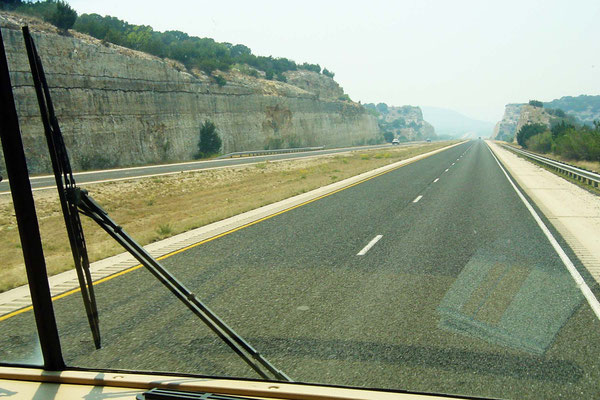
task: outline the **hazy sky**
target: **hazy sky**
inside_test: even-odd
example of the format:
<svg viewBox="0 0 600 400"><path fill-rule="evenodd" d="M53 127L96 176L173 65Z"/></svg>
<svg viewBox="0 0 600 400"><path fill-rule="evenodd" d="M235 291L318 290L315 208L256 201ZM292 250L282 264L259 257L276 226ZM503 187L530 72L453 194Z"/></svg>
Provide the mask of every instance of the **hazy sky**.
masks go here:
<svg viewBox="0 0 600 400"><path fill-rule="evenodd" d="M335 78L354 101L406 105L434 106L453 109L475 118L495 122L501 118L505 104L536 99L547 101L566 95L600 94L600 0L436 1L294 1L212 1L69 0L69 4L79 12L115 16L131 23L150 25L156 30L180 30L192 35L248 46L257 55L291 58L297 62L317 63L335 72Z"/></svg>

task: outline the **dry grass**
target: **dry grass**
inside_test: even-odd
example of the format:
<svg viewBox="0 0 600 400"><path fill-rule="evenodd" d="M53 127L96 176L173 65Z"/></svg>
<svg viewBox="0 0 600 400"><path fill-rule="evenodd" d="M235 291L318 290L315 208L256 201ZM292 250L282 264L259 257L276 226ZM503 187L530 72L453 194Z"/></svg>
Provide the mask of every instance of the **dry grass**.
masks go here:
<svg viewBox="0 0 600 400"><path fill-rule="evenodd" d="M92 185L88 187L90 193L99 204L139 242L143 245L260 207L406 158L445 146L447 142L415 146L372 150L303 160L260 163L248 166L193 172L183 172L179 174ZM47 266L50 276L73 268L73 262L56 192L51 190L34 192ZM11 197L3 194L0 198L0 251L2 255L0 292L26 283L22 254ZM106 234L89 219L82 217L90 260L94 261L120 253L122 249Z"/></svg>

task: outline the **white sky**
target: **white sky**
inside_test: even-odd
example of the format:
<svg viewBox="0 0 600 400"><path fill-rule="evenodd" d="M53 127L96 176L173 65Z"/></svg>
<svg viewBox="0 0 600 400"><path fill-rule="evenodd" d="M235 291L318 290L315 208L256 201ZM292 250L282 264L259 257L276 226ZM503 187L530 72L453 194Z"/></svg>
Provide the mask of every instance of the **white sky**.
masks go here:
<svg viewBox="0 0 600 400"><path fill-rule="evenodd" d="M169 1L113 0L68 0L69 4L79 12L115 16L130 23L150 25L157 31L179 30L194 36L209 37L221 42L240 43L250 47L254 54L289 58L297 62L317 63L336 73L335 79L355 101L406 105L434 106L453 109L474 118L495 122L502 117L505 104L533 99L547 101L567 95L600 94L600 0L577 0L425 1L324 1L303 0L291 2L283 0L223 1L173 0Z"/></svg>

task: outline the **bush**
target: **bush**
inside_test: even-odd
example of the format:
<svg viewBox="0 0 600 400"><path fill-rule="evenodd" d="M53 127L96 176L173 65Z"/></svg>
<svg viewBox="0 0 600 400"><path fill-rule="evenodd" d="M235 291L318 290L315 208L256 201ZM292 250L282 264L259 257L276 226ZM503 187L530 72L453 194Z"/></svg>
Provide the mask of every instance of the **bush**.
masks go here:
<svg viewBox="0 0 600 400"><path fill-rule="evenodd" d="M534 136L530 138L526 141L527 146L526 147L532 150L539 152L547 153L551 151L553 143L552 138L552 132L546 131L542 133Z"/></svg>
<svg viewBox="0 0 600 400"><path fill-rule="evenodd" d="M534 100L530 100L529 103L529 105L540 108L543 108L543 103L540 101Z"/></svg>
<svg viewBox="0 0 600 400"><path fill-rule="evenodd" d="M276 76L276 80L283 82L287 82L287 78L286 77L282 72L278 72Z"/></svg>
<svg viewBox="0 0 600 400"><path fill-rule="evenodd" d="M53 14L51 14L48 22L52 23L54 25L61 30L66 31L71 28L72 28L77 18L77 14L76 11L63 1L59 0L56 4L56 8Z"/></svg>
<svg viewBox="0 0 600 400"><path fill-rule="evenodd" d="M348 102L352 101L348 94L344 94L340 96L339 95L338 100L343 101L350 101Z"/></svg>
<svg viewBox="0 0 600 400"><path fill-rule="evenodd" d="M383 136L386 142L391 143L393 140L395 135L391 132L387 131L383 133Z"/></svg>
<svg viewBox="0 0 600 400"><path fill-rule="evenodd" d="M220 75L216 75L214 78L216 83L221 87L225 86L226 82L227 82L225 78Z"/></svg>
<svg viewBox="0 0 600 400"><path fill-rule="evenodd" d="M216 130L216 126L210 121L206 120L203 124L200 129L200 139L198 145L198 152L196 158L208 157L219 152L221 148L222 142Z"/></svg>
<svg viewBox="0 0 600 400"><path fill-rule="evenodd" d="M322 74L328 77L333 79L335 75L334 73L330 71L325 68L324 68L322 72Z"/></svg>
<svg viewBox="0 0 600 400"><path fill-rule="evenodd" d="M547 130L547 127L543 124L529 124L523 126L517 133L517 140L518 144L526 148L527 148L527 140L530 138Z"/></svg>

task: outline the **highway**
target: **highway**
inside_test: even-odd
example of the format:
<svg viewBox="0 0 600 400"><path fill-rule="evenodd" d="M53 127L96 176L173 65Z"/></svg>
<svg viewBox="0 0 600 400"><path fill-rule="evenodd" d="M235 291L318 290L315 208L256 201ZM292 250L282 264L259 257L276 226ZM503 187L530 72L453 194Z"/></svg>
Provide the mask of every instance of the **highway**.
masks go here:
<svg viewBox="0 0 600 400"><path fill-rule="evenodd" d="M195 161L181 163L165 164L103 170L80 172L73 173L77 184L85 184L132 179L143 177L172 174L181 172L241 165L269 161L294 159L347 152L357 150L363 150L390 147L390 144L361 146L328 149L295 153L290 153L222 159ZM31 186L34 190L47 189L56 187L53 175L43 175L30 177ZM10 193L9 180L2 180L0 184L0 194ZM399 146L411 146L425 142L407 142Z"/></svg>
<svg viewBox="0 0 600 400"><path fill-rule="evenodd" d="M500 398L600 398L600 323L567 268L503 172L484 141L473 140L164 259L164 264L246 340L295 381ZM95 368L171 371L216 376L258 377L146 271L139 269L96 285L104 348L94 350L79 294L54 301L67 365ZM0 358L33 362L27 354L36 341L31 311L0 322ZM598 298L600 291L557 232L549 229Z"/></svg>

